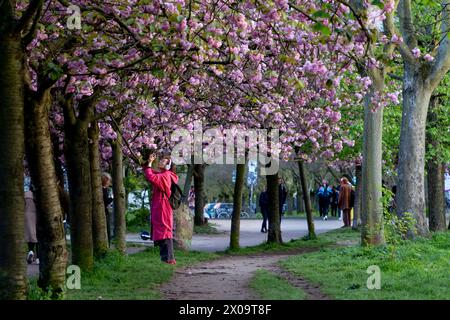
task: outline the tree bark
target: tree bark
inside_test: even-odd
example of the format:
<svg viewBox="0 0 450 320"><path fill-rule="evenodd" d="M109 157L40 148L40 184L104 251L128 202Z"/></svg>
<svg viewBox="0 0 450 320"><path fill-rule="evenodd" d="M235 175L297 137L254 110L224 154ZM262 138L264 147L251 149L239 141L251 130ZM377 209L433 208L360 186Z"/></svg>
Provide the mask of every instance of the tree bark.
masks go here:
<svg viewBox="0 0 450 320"><path fill-rule="evenodd" d="M114 240L115 248L122 254L126 254L126 236L125 205L125 193L123 181L123 166L122 143L122 138L118 132L116 140L111 143L113 156L112 163L113 194L114 196Z"/></svg>
<svg viewBox="0 0 450 320"><path fill-rule="evenodd" d="M373 112L373 105L371 101L376 92L383 92L384 86L384 76L383 72L376 73L375 70L371 75L372 84L370 90L366 95L364 101L364 122L363 145L362 180L362 213L361 218L362 222L361 245L377 245L385 243L383 227L383 209L381 200L382 174L382 132L383 108L378 108Z"/></svg>
<svg viewBox="0 0 450 320"><path fill-rule="evenodd" d="M234 191L233 198L233 210L231 222L230 245L230 249L239 249L240 225L240 214L242 210L242 198L244 186L244 182L246 169L246 164L236 164L236 178Z"/></svg>
<svg viewBox="0 0 450 320"><path fill-rule="evenodd" d="M445 164L441 163L436 153L440 148L439 142L435 140L431 134L426 133L427 148L432 148L435 152L433 157L427 161L428 201L429 223L429 230L435 232L446 231L446 219L445 215L446 207L444 189L445 191L445 180L444 176L445 172ZM439 99L435 96L431 96L427 118L428 126L432 128L436 127L437 115L436 117L435 109L439 102Z"/></svg>
<svg viewBox="0 0 450 320"><path fill-rule="evenodd" d="M26 150L28 163L35 191L35 200L37 211L37 234L39 250L39 286L45 290L51 288L53 294L59 294L64 291L65 285L67 260L68 258L63 220L64 218L59 196L56 172L54 164L48 117L48 113L51 103L50 88L42 92L29 92L26 99L25 110L25 130L27 138Z"/></svg>
<svg viewBox="0 0 450 320"><path fill-rule="evenodd" d="M192 164L187 164L187 169L186 178L183 191L184 199L182 200L186 203L188 203L188 197L190 188L192 181L193 173L194 169L194 165Z"/></svg>
<svg viewBox="0 0 450 320"><path fill-rule="evenodd" d="M268 243L282 243L282 238L280 226L279 198L279 194L278 173L273 175L267 175L267 190L269 199L269 203L268 210L269 208L268 217L269 228L268 231Z"/></svg>
<svg viewBox="0 0 450 320"><path fill-rule="evenodd" d="M356 181L355 199L354 208L354 214L352 228L354 229L358 229L361 225L361 221L362 199L362 166L360 165L356 165L355 169Z"/></svg>
<svg viewBox="0 0 450 320"><path fill-rule="evenodd" d="M435 232L446 231L445 205L445 201L444 192L445 186L444 173L445 175L444 165L433 160L429 160L427 164L428 191L429 199L429 230Z"/></svg>
<svg viewBox="0 0 450 320"><path fill-rule="evenodd" d="M20 35L6 32L3 29L9 17L4 17L0 9L1 18L0 41L0 182L0 284L0 299L25 299L27 287L26 266L26 256L24 238L24 192L23 183L24 135L24 84L25 60ZM2 4L6 6L7 2Z"/></svg>
<svg viewBox="0 0 450 320"><path fill-rule="evenodd" d="M302 161L298 161L300 179L301 187L303 194L304 203L306 214L308 229L308 239L316 239L315 229L312 210L311 207L311 203L310 198L309 189L307 185L306 173L305 172L304 164Z"/></svg>
<svg viewBox="0 0 450 320"><path fill-rule="evenodd" d="M403 108L400 138L399 157L398 174L397 213L401 216L407 212L411 213L416 221L416 230L418 235L423 236L428 236L428 227L426 222L425 211L424 177L425 135L425 131L427 111L432 91L425 85L422 73L418 66L405 63L404 74L403 97ZM414 237L414 233L411 229L408 237Z"/></svg>
<svg viewBox="0 0 450 320"><path fill-rule="evenodd" d="M194 223L197 227L205 224L205 220L203 214L205 204L204 185L204 174L205 166L202 164L194 164L194 173L193 171L194 179L195 201L195 212Z"/></svg>
<svg viewBox="0 0 450 320"><path fill-rule="evenodd" d="M99 130L97 122L93 121L88 129L89 145L90 167L92 190L92 216L93 248L95 257L102 257L108 252L108 241L105 208L102 186L101 175L100 160L99 137Z"/></svg>
<svg viewBox="0 0 450 320"><path fill-rule="evenodd" d="M92 270L93 266L93 248L92 225L92 190L88 135L87 131L89 122L81 109L79 119L75 118L72 105L73 101L72 97L67 97L64 102L65 144L65 150L68 172L70 200L71 234L72 264L77 265L84 271Z"/></svg>

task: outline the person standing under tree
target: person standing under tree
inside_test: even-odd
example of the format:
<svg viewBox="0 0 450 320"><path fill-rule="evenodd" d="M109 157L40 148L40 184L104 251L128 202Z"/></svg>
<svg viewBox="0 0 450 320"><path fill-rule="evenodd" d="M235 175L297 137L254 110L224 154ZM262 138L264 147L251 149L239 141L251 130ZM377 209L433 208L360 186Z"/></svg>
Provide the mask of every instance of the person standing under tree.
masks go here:
<svg viewBox="0 0 450 320"><path fill-rule="evenodd" d="M39 264L38 253L38 245L36 228L37 224L37 211L34 198L33 190L33 186L31 184L29 190L25 192L25 241L27 242L29 253L28 251L27 260L28 264L34 263Z"/></svg>
<svg viewBox="0 0 450 320"><path fill-rule="evenodd" d="M280 177L278 178L279 190L279 208L280 224L281 226L281 218L283 214L284 216L284 205L286 201L288 193L286 186L282 177Z"/></svg>
<svg viewBox="0 0 450 320"><path fill-rule="evenodd" d="M156 154L151 154L147 163L143 165L143 171L146 178L153 186L153 190L151 204L152 239L156 245L160 247L160 253L161 261L170 264L176 264L173 248L173 210L170 204L169 200L171 193L171 187L172 183L178 183L178 177L175 172L175 166L171 160L170 154L163 154L159 157L158 170L151 169L152 164L156 158Z"/></svg>
<svg viewBox="0 0 450 320"><path fill-rule="evenodd" d="M344 227L350 227L351 225L351 201L352 187L349 182L347 178L343 177L341 180L341 185L339 195L338 205L341 210L342 210L343 214Z"/></svg>
<svg viewBox="0 0 450 320"><path fill-rule="evenodd" d="M332 192L330 200L331 210L331 214L333 217L337 217L338 215L338 198L339 194L334 185L332 188Z"/></svg>
<svg viewBox="0 0 450 320"><path fill-rule="evenodd" d="M259 204L263 218L263 220L261 230L262 233L267 233L267 226L268 216L269 208L268 210L269 200L267 190L266 190L262 192L261 193L259 197Z"/></svg>

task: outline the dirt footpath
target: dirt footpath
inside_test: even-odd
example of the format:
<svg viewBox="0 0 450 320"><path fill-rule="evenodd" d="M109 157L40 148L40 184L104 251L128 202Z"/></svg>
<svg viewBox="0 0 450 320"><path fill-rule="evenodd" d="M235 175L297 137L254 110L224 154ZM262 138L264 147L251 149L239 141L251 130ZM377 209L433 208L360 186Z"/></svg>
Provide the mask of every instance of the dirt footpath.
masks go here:
<svg viewBox="0 0 450 320"><path fill-rule="evenodd" d="M278 266L278 262L294 254L300 254L310 250L296 251L288 253L280 253L266 254L247 256L230 256L188 267L177 270L171 281L162 285L161 290L164 299L173 300L257 300L261 298L249 287L250 281L257 270L264 269L272 272L285 279L295 287L300 288L307 293L307 299L316 300L328 299L325 295L321 293L319 288L310 284L304 280L292 275Z"/></svg>

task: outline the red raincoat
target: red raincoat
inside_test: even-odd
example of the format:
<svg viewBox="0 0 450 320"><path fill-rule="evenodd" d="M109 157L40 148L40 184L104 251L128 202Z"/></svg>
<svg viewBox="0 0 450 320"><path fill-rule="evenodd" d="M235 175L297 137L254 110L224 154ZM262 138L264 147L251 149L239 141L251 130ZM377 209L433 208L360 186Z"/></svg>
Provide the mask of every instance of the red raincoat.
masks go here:
<svg viewBox="0 0 450 320"><path fill-rule="evenodd" d="M152 183L153 187L151 206L152 239L154 241L173 238L173 211L169 202L169 198L171 194L171 180L178 184L178 176L171 171L165 170L161 172L156 171L150 168L144 168L144 174L147 180Z"/></svg>

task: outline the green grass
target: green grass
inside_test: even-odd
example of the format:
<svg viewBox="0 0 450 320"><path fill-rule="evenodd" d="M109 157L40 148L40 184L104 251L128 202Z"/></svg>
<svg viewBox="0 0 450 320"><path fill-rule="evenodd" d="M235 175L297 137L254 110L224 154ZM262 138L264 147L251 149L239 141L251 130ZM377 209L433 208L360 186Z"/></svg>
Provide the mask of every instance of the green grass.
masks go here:
<svg viewBox="0 0 450 320"><path fill-rule="evenodd" d="M291 285L285 280L280 278L273 273L269 272L265 270L258 270L255 275L250 282L250 287L255 290L261 299L270 300L303 300L306 298L306 294L302 289L296 288Z"/></svg>
<svg viewBox="0 0 450 320"><path fill-rule="evenodd" d="M207 253L191 252L187 253L180 251L176 251L175 255L177 262L176 266L169 265L161 262L159 255L159 249L152 247L138 253L127 256L121 256L117 253L112 252L105 258L95 264L94 271L81 274L81 290L68 290L66 299L71 300L120 299L130 299L136 300L145 299L160 299L159 285L168 281L172 276L176 268L195 263L216 258L218 255Z"/></svg>
<svg viewBox="0 0 450 320"><path fill-rule="evenodd" d="M317 252L295 256L281 262L282 266L294 274L301 275L312 283L320 285L322 291L333 298L344 299L450 299L450 232L434 234L431 240L427 239L422 239L414 241L407 241L395 247L391 246L365 248L358 246L343 248L327 248ZM366 285L369 275L366 271L370 265L378 265L381 271L381 290L369 290Z"/></svg>
<svg viewBox="0 0 450 320"><path fill-rule="evenodd" d="M265 253L283 251L297 250L303 248L322 248L341 242L345 243L346 242L359 243L360 232L347 228L343 228L317 235L317 238L313 240L309 240L304 238L300 239L294 239L288 242L282 244L264 243L257 246L241 248L234 250L228 249L223 253L237 255L244 255Z"/></svg>

